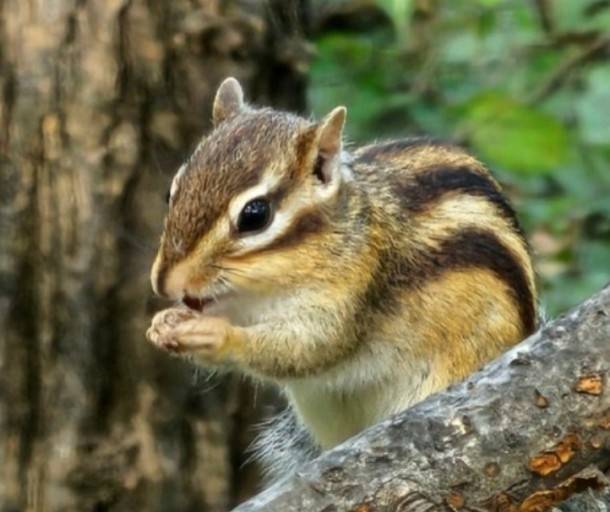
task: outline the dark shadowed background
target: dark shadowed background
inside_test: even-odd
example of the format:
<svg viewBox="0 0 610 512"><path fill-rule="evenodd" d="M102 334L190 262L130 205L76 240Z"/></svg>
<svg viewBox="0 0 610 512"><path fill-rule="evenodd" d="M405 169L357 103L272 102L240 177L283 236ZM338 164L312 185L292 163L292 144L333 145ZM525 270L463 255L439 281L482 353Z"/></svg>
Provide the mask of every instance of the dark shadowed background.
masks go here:
<svg viewBox="0 0 610 512"><path fill-rule="evenodd" d="M488 163L510 193L531 240L539 274L543 303L553 316L586 297L610 279L610 2L603 0L225 0L64 0L46 1L0 0L0 511L224 511L252 494L259 486L260 471L244 451L256 432L253 425L282 404L273 391L232 376L211 378L151 348L143 338L152 313L164 305L152 297L147 279L165 209L164 197L173 174L209 127L214 89L225 76L237 76L253 102L320 116L339 103L348 106L348 138L355 143L379 138L426 134L459 141Z"/></svg>

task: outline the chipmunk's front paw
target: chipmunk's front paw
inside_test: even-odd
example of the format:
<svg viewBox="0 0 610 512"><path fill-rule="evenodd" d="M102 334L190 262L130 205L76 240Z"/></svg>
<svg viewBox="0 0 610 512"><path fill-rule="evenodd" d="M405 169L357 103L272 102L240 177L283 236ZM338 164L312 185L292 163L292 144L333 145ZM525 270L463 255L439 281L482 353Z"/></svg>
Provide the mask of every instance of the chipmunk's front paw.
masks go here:
<svg viewBox="0 0 610 512"><path fill-rule="evenodd" d="M150 328L146 331L146 336L148 340L158 347L172 351L176 351L178 345L175 339L174 332L177 326L181 323L196 317L198 313L189 309L181 307L175 307L163 310L157 313L153 318Z"/></svg>
<svg viewBox="0 0 610 512"><path fill-rule="evenodd" d="M230 348L238 338L236 328L225 318L205 316L197 312L180 308L174 308L158 313L154 318L151 326L147 333L148 339L156 345L160 347L175 353L193 355L203 362L216 363L223 362L229 358Z"/></svg>
<svg viewBox="0 0 610 512"><path fill-rule="evenodd" d="M227 354L232 336L233 327L227 319L218 317L209 317L201 316L201 317L183 322L177 326L173 333L177 342L177 351L183 353L190 353L204 360L212 362L219 362L223 360Z"/></svg>

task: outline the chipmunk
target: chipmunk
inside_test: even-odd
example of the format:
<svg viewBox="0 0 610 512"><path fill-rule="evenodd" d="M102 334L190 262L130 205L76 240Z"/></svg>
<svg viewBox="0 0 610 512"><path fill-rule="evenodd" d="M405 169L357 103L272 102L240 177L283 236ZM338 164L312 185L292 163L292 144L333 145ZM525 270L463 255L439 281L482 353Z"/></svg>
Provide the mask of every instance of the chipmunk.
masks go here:
<svg viewBox="0 0 610 512"><path fill-rule="evenodd" d="M152 287L158 295L182 302L155 315L147 339L170 352L189 355L202 366L237 368L253 377L277 382L285 392L293 412L280 418L280 427L267 436L266 448L272 460L279 452L300 463L292 448L312 442L313 450L331 448L371 425L460 380L536 329L537 309L534 276L526 242L512 208L485 166L459 147L423 139L394 140L345 151L342 138L347 109L339 106L318 122L267 108L254 108L244 102L242 87L231 77L220 85L213 104L213 129L173 178L164 230L151 274Z"/></svg>

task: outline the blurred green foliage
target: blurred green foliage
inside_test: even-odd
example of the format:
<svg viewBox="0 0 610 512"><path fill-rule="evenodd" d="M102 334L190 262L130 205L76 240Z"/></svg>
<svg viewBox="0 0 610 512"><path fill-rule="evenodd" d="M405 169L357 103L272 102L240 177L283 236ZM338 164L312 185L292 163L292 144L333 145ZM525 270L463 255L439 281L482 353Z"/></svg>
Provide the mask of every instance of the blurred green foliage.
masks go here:
<svg viewBox="0 0 610 512"><path fill-rule="evenodd" d="M385 20L368 25L332 24L321 31L311 72L310 103L318 117L340 103L348 106L348 136L356 142L424 134L455 140L465 145L489 165L511 195L530 238L537 263L543 305L552 316L581 301L610 280L610 2L575 0L528 1L500 0L375 0L352 2L356 7L372 5L385 15ZM346 0L324 1L328 13L334 5L349 13Z"/></svg>

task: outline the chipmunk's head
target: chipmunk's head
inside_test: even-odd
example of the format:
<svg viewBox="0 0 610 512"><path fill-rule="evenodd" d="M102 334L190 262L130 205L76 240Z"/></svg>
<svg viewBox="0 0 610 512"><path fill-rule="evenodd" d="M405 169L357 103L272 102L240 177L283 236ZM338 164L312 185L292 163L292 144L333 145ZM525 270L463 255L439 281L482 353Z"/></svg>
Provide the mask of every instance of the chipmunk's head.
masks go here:
<svg viewBox="0 0 610 512"><path fill-rule="evenodd" d="M201 143L173 179L169 196L169 208L160 247L151 274L152 286L156 293L174 299L183 299L192 307L201 307L211 299L239 290L258 292L293 283L307 264L307 248L327 228L329 211L349 173L341 159L342 143L341 139L346 110L339 106L318 123L270 109L254 109L244 103L242 90L236 79L228 78L218 88L213 107L214 130Z"/></svg>

